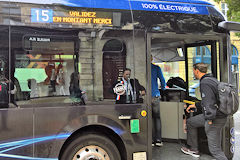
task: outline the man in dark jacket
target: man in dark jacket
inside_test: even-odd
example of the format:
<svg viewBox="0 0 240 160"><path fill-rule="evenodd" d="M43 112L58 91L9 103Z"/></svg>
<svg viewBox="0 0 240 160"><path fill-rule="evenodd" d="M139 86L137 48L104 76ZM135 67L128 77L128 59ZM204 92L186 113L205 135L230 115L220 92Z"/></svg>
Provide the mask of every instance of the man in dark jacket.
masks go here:
<svg viewBox="0 0 240 160"><path fill-rule="evenodd" d="M137 79L130 79L131 71L131 69L127 68L123 71L123 76L120 81L119 81L113 85L113 92L115 93L116 103L117 104L134 103L142 103L142 98L141 100L140 95L143 96L145 95L145 88L141 85Z"/></svg>
<svg viewBox="0 0 240 160"><path fill-rule="evenodd" d="M197 133L197 127L205 127L205 131L207 136L209 149L213 157L217 160L227 160L225 155L221 148L221 132L223 128L227 121L227 115L224 114L217 109L216 105L218 102L217 96L218 97L217 83L211 80L212 76L211 74L207 74L207 64L202 63L198 63L193 65L193 70L195 78L199 79L200 81L201 102L194 104L196 105L191 105L187 108L187 112L192 112L191 109L202 108L203 114L196 115L187 119L187 144L191 147L182 147L181 150L186 154L192 155L194 157L199 157Z"/></svg>

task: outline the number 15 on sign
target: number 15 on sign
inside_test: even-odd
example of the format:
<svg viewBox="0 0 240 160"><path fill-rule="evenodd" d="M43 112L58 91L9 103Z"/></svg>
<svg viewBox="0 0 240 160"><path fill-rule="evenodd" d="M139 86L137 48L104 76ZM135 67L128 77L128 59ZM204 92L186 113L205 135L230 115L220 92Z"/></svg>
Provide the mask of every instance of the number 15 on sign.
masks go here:
<svg viewBox="0 0 240 160"><path fill-rule="evenodd" d="M31 22L40 23L52 23L53 21L53 13L52 9L46 9L32 8L31 11Z"/></svg>

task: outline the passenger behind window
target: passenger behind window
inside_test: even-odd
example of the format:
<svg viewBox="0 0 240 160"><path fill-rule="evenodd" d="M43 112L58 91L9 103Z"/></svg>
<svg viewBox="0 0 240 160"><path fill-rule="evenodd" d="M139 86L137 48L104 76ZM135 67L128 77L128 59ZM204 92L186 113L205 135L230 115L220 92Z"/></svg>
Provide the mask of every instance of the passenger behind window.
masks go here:
<svg viewBox="0 0 240 160"><path fill-rule="evenodd" d="M8 80L5 76L1 74L0 77L0 108L8 108L9 106L9 95L10 97L10 103L11 103L15 106L17 107L16 100L15 102L14 95L16 94L17 90L16 86L14 84L11 80Z"/></svg>
<svg viewBox="0 0 240 160"><path fill-rule="evenodd" d="M9 106L9 80L6 78L5 77L3 74L0 74L0 108L8 108Z"/></svg>
<svg viewBox="0 0 240 160"><path fill-rule="evenodd" d="M62 96L66 95L64 85L65 87L65 82L64 75L65 77L63 66L62 64L59 64L57 68L57 74L56 78L57 76L56 81L57 82L59 89L59 95L64 95Z"/></svg>
<svg viewBox="0 0 240 160"><path fill-rule="evenodd" d="M131 69L127 68L123 71L123 76L120 81L116 82L113 86L113 92L115 93L116 103L117 104L134 103L143 103L143 99L139 96L144 96L145 94L145 88L141 85L137 79L130 79L131 71Z"/></svg>
<svg viewBox="0 0 240 160"><path fill-rule="evenodd" d="M70 97L72 100L74 105L85 105L86 103L85 104L86 97L85 92L80 89L79 82L80 77L79 72L73 72L70 77L70 88L69 86Z"/></svg>
<svg viewBox="0 0 240 160"><path fill-rule="evenodd" d="M17 102L16 104L15 96L17 92L17 88L15 84L16 83L13 83L10 79L9 84L11 89L10 92L10 103L11 103L15 106L13 107L18 107Z"/></svg>
<svg viewBox="0 0 240 160"><path fill-rule="evenodd" d="M31 91L30 94L30 98L34 98L39 97L39 93L37 83L38 82L34 79L28 79L28 87Z"/></svg>
<svg viewBox="0 0 240 160"><path fill-rule="evenodd" d="M63 96L67 95L65 89L65 77L64 68L61 62L57 67L56 67L54 62L49 62L47 66L45 68L45 72L47 76L48 77L44 80L44 84L47 85L49 85L49 91L47 95L55 95L53 96L59 95Z"/></svg>
<svg viewBox="0 0 240 160"><path fill-rule="evenodd" d="M55 63L53 62L49 62L47 66L46 65L45 70L47 77L44 82L45 85L49 85L50 83L51 88L51 92L55 93L56 91L56 76Z"/></svg>
<svg viewBox="0 0 240 160"><path fill-rule="evenodd" d="M14 84L14 86L16 90L16 92L15 92L13 97L12 95L12 99L15 101L18 101L23 99L23 96L19 81L18 80L16 77L13 77L13 80L12 80Z"/></svg>
<svg viewBox="0 0 240 160"><path fill-rule="evenodd" d="M9 106L9 80L6 79L4 75L3 75L1 71L0 74L0 109L3 108L8 108ZM1 117L1 130L8 130L7 123L8 114L8 110L2 110L0 111Z"/></svg>
<svg viewBox="0 0 240 160"><path fill-rule="evenodd" d="M10 95L10 103L13 103L16 107L17 105L14 99L14 95L16 92L16 87L12 82L12 81L7 79L3 73L4 72L0 71L0 108L9 108L9 93ZM0 115L1 113L1 130L9 131L8 130L10 129L7 127L8 111L9 110L1 110Z"/></svg>

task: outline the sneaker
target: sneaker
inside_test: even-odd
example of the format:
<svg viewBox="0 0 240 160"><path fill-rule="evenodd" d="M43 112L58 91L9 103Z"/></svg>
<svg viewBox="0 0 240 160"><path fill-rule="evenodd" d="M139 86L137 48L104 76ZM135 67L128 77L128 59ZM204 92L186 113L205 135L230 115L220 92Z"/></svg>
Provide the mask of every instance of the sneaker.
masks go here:
<svg viewBox="0 0 240 160"><path fill-rule="evenodd" d="M155 145L154 141L153 143L152 141L152 147L156 146Z"/></svg>
<svg viewBox="0 0 240 160"><path fill-rule="evenodd" d="M156 141L155 144L155 146L162 147L163 146L163 142L161 141Z"/></svg>
<svg viewBox="0 0 240 160"><path fill-rule="evenodd" d="M200 157L199 151L194 151L188 148L184 147L182 147L181 150L183 153L190 155L197 158Z"/></svg>

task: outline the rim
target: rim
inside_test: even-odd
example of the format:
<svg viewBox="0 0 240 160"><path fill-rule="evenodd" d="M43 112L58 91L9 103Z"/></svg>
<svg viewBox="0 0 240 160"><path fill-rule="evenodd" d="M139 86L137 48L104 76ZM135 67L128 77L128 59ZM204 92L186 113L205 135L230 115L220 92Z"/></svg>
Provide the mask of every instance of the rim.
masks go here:
<svg viewBox="0 0 240 160"><path fill-rule="evenodd" d="M102 148L98 146L92 145L88 146L86 146L80 149L74 156L72 160L110 160L109 156L106 151Z"/></svg>

